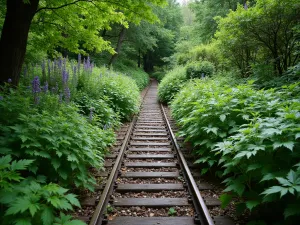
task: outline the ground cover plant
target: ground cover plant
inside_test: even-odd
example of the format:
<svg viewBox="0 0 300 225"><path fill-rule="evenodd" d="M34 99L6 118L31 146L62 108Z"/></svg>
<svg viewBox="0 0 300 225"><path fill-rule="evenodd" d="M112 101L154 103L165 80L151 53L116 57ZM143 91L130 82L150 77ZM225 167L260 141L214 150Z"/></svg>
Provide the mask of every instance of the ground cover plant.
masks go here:
<svg viewBox="0 0 300 225"><path fill-rule="evenodd" d="M172 114L182 129L178 134L186 137L186 141L190 141L194 146L194 153L199 159L195 162L203 165L202 174L216 167L217 175L223 178L226 186L225 193L221 198L225 207L235 195L242 198L236 207L241 211L248 209L253 211L268 212L268 208L273 207L272 218L282 224L291 224L297 220L299 215L299 197L300 189L298 176L300 175L299 165L300 155L298 150L300 145L299 132L300 106L299 97L300 83L295 83L278 89L258 90L253 87L252 82L239 85L229 85L225 78L194 80L188 83L176 96L172 104ZM278 212L278 217L273 215L274 211Z"/></svg>

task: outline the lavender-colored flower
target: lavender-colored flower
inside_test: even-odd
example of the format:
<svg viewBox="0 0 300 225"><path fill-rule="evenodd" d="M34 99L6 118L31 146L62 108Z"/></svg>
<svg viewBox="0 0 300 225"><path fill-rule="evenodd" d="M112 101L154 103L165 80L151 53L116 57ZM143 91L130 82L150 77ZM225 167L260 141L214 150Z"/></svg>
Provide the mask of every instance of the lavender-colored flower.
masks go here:
<svg viewBox="0 0 300 225"><path fill-rule="evenodd" d="M249 9L248 8L247 2L245 2L244 7L245 10Z"/></svg>
<svg viewBox="0 0 300 225"><path fill-rule="evenodd" d="M68 85L67 84L69 76L68 72L65 70L63 70L62 75L62 80L64 85Z"/></svg>
<svg viewBox="0 0 300 225"><path fill-rule="evenodd" d="M8 83L12 83L12 79L10 77L8 80Z"/></svg>
<svg viewBox="0 0 300 225"><path fill-rule="evenodd" d="M0 101L3 100L3 96L0 96Z"/></svg>
<svg viewBox="0 0 300 225"><path fill-rule="evenodd" d="M37 93L41 92L39 77L37 76L33 79L32 84L32 92L33 94L37 94Z"/></svg>
<svg viewBox="0 0 300 225"><path fill-rule="evenodd" d="M68 103L69 101L70 103L71 92L70 94L70 89L66 86L64 90L65 101Z"/></svg>

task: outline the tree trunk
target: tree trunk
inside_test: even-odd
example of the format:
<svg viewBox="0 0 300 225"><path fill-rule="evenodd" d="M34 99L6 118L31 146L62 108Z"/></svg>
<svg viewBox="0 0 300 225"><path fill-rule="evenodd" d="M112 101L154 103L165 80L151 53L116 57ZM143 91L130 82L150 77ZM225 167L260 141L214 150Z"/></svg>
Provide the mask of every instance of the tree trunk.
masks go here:
<svg viewBox="0 0 300 225"><path fill-rule="evenodd" d="M13 85L18 85L23 62L24 62L24 57L26 52L26 48L29 30L32 20L36 12L40 0L30 0L30 3L24 3L24 0L7 0L7 9L0 42L0 85L9 80L7 79L11 79Z"/></svg>
<svg viewBox="0 0 300 225"><path fill-rule="evenodd" d="M148 51L143 57L144 65L144 71L147 72L153 72L154 68L152 57L152 52Z"/></svg>
<svg viewBox="0 0 300 225"><path fill-rule="evenodd" d="M112 56L108 64L110 66L114 63L118 56L120 52L122 43L125 37L126 31L126 29L123 25L122 28L120 32L118 41L116 49L115 48L116 53L113 55Z"/></svg>

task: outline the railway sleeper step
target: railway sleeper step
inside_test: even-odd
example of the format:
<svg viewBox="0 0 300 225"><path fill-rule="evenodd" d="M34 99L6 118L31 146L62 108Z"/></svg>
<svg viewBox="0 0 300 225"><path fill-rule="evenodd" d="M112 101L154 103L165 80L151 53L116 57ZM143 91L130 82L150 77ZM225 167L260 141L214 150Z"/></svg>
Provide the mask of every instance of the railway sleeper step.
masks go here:
<svg viewBox="0 0 300 225"><path fill-rule="evenodd" d="M149 129L147 128L156 129L164 129L167 127L163 126L150 126L140 125L136 125L135 128L138 129L136 128L140 129L142 128Z"/></svg>
<svg viewBox="0 0 300 225"><path fill-rule="evenodd" d="M172 159L176 156L173 154L128 154L125 156L129 159Z"/></svg>
<svg viewBox="0 0 300 225"><path fill-rule="evenodd" d="M216 198L212 197L205 197L203 198L205 203L207 207L211 207L220 206L221 204L220 200Z"/></svg>
<svg viewBox="0 0 300 225"><path fill-rule="evenodd" d="M194 218L192 217L130 217L125 216L121 217L116 217L112 220L108 221L108 225L121 225L119 224L126 225L194 225Z"/></svg>
<svg viewBox="0 0 300 225"><path fill-rule="evenodd" d="M148 207L162 207L183 206L187 206L191 205L188 200L187 198L118 198L113 201L113 205L115 206L122 207L143 206Z"/></svg>
<svg viewBox="0 0 300 225"><path fill-rule="evenodd" d="M157 132L158 133L167 132L167 130L165 129L139 129L137 128L133 131L138 132L155 132L153 133Z"/></svg>
<svg viewBox="0 0 300 225"><path fill-rule="evenodd" d="M128 151L137 152L141 152L139 151L145 152L143 151L148 152L158 152L156 151L163 152L168 152L172 151L172 148L153 148L155 147L151 148L147 148L143 147L145 148L129 148Z"/></svg>
<svg viewBox="0 0 300 225"><path fill-rule="evenodd" d="M149 162L127 162L123 165L126 167L141 168L156 168L165 167L176 168L177 166L177 164L176 163L166 162L168 163L163 162L165 163Z"/></svg>
<svg viewBox="0 0 300 225"><path fill-rule="evenodd" d="M138 142L130 141L130 145L133 146L171 146L171 143L170 142L164 143L166 142Z"/></svg>
<svg viewBox="0 0 300 225"><path fill-rule="evenodd" d="M179 176L179 172L125 172L127 173L122 173L121 177L134 178L178 178Z"/></svg>
<svg viewBox="0 0 300 225"><path fill-rule="evenodd" d="M124 192L133 191L139 192L143 191L150 192L160 191L167 190L181 191L185 190L183 186L183 184L177 183L173 184L118 184L116 191L120 192Z"/></svg>
<svg viewBox="0 0 300 225"><path fill-rule="evenodd" d="M237 224L229 217L227 216L214 216L213 218L212 216L213 222L214 220L215 225L233 225Z"/></svg>
<svg viewBox="0 0 300 225"><path fill-rule="evenodd" d="M166 140L170 140L166 137L136 137L134 136L130 139L132 140L147 141L153 141Z"/></svg>
<svg viewBox="0 0 300 225"><path fill-rule="evenodd" d="M136 132L132 134L135 136L168 136L168 133L167 132L163 133L140 133L142 132L138 133L140 132Z"/></svg>
<svg viewBox="0 0 300 225"><path fill-rule="evenodd" d="M97 197L95 196L91 197L87 197L81 200L81 206L95 206L96 204Z"/></svg>

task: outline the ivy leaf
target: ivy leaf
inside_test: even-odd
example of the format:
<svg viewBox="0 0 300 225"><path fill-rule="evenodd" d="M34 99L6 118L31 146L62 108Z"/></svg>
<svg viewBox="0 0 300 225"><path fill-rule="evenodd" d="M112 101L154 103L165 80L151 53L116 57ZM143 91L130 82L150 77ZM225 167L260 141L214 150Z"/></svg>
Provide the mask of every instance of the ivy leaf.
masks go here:
<svg viewBox="0 0 300 225"><path fill-rule="evenodd" d="M288 180L293 184L294 184L297 178L297 174L292 170L290 170L287 176Z"/></svg>
<svg viewBox="0 0 300 225"><path fill-rule="evenodd" d="M300 138L300 133L296 133L295 136L295 140L299 138Z"/></svg>
<svg viewBox="0 0 300 225"><path fill-rule="evenodd" d="M275 179L277 177L273 174L271 173L267 173L269 174L264 175L262 179L259 181L261 182Z"/></svg>

